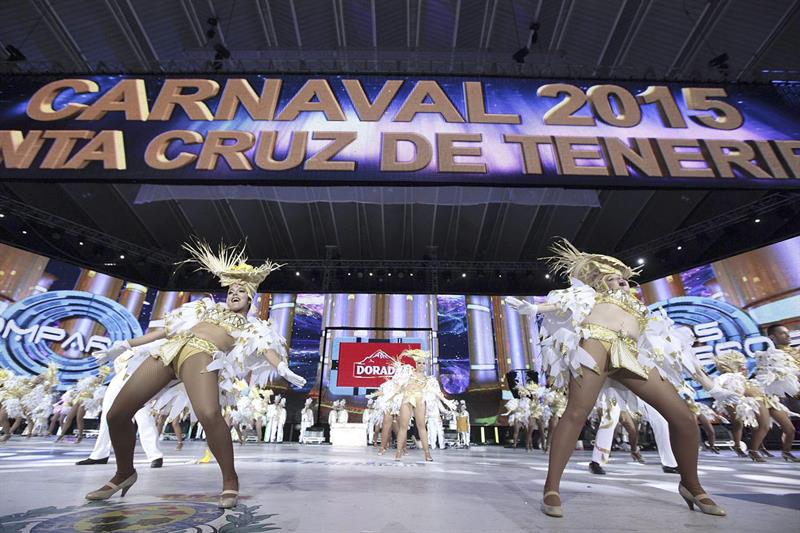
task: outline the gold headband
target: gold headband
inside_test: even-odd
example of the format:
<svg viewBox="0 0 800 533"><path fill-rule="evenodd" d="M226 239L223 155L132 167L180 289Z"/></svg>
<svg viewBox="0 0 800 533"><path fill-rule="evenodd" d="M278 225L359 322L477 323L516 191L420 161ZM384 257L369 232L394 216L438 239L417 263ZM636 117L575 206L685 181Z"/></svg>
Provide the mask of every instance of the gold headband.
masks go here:
<svg viewBox="0 0 800 533"><path fill-rule="evenodd" d="M741 353L734 351L728 351L719 355L714 359L717 367L722 373L737 372L746 364L746 359Z"/></svg>
<svg viewBox="0 0 800 533"><path fill-rule="evenodd" d="M425 350L419 349L408 349L401 352L400 357L409 357L413 359L416 363L420 363L424 362L431 357L431 352Z"/></svg>
<svg viewBox="0 0 800 533"><path fill-rule="evenodd" d="M580 251L566 239L562 238L554 243L550 249L555 255L543 258L549 265L552 273L577 279L586 284L595 288L601 286L607 276L618 275L625 279L629 279L638 274L641 267L632 268L618 259L606 255L585 253Z"/></svg>

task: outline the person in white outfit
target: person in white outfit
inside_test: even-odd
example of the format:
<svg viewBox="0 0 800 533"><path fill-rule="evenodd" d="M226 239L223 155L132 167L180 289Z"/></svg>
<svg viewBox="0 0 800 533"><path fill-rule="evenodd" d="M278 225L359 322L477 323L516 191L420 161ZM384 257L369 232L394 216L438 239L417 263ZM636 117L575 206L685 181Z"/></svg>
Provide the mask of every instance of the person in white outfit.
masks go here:
<svg viewBox="0 0 800 533"><path fill-rule="evenodd" d="M348 423L349 418L349 414L346 408L345 400L340 400L339 404L339 408L337 414L337 423L344 424Z"/></svg>
<svg viewBox="0 0 800 533"><path fill-rule="evenodd" d="M372 423L372 419L374 412L374 399L369 399L365 408L362 413L362 423L365 427L367 435L367 444L372 446L374 439L374 431L375 427Z"/></svg>
<svg viewBox="0 0 800 533"><path fill-rule="evenodd" d="M438 401L432 401L426 404L426 425L430 448L434 449L437 448L437 442L439 450L445 448L444 426L442 420L442 411Z"/></svg>
<svg viewBox="0 0 800 533"><path fill-rule="evenodd" d="M128 376L134 372L137 368L128 368L128 363L133 351L129 350L114 359L113 363L115 374L107 386L102 402L102 411L98 436L93 449L89 457L76 463L78 465L107 464L111 450L111 440L106 415L124 384ZM160 468L163 464L163 455L158 444L159 432L156 426L156 421L150 413L149 408L145 406L137 411L134 416L138 429L138 435L143 449L152 468Z"/></svg>
<svg viewBox="0 0 800 533"><path fill-rule="evenodd" d="M277 423L273 425L273 430L275 434L274 442L283 442L284 436L284 428L287 417L286 402L286 398L282 398L279 403L277 407Z"/></svg>
<svg viewBox="0 0 800 533"><path fill-rule="evenodd" d="M266 418L266 423L265 442L274 442L275 427L278 423L278 411L280 402L282 398L280 394L274 397L274 402L267 406L265 418Z"/></svg>
<svg viewBox="0 0 800 533"><path fill-rule="evenodd" d="M313 401L312 397L305 400L305 404L301 412L301 418L299 442L304 443L307 430L314 425L314 416L313 409L311 408Z"/></svg>

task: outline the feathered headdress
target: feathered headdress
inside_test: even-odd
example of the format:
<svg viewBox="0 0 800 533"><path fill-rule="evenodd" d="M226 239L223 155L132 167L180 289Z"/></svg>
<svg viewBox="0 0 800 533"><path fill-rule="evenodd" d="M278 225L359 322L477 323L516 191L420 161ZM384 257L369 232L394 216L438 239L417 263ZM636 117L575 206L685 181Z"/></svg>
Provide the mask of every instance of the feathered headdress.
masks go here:
<svg viewBox="0 0 800 533"><path fill-rule="evenodd" d="M196 270L206 270L218 278L222 287L229 287L233 285L238 285L244 288L251 299L255 296L258 287L268 275L284 266L268 260L257 268L247 263L244 246L240 250L235 246L224 247L221 243L216 254L209 244L203 241L195 240L194 242L184 243L182 247L193 257L178 264L195 263L200 265Z"/></svg>
<svg viewBox="0 0 800 533"><path fill-rule="evenodd" d="M45 381L53 385L58 384L58 367L56 363L50 362L47 369L45 373Z"/></svg>
<svg viewBox="0 0 800 533"><path fill-rule="evenodd" d="M727 351L717 356L714 360L717 367L721 373L738 372L746 363L746 359L741 353L734 351Z"/></svg>
<svg viewBox="0 0 800 533"><path fill-rule="evenodd" d="M409 357L413 359L417 364L422 363L431 358L431 352L425 350L419 349L407 349L400 353L400 358L405 357Z"/></svg>
<svg viewBox="0 0 800 533"><path fill-rule="evenodd" d="M104 365L99 368L98 373L98 377L100 377L104 379L112 372L112 368L108 365Z"/></svg>
<svg viewBox="0 0 800 533"><path fill-rule="evenodd" d="M586 253L579 250L566 239L562 238L555 242L549 249L555 255L541 258L546 261L554 274L575 278L594 288L602 287L604 279L610 275L619 275L625 279L629 279L638 274L641 267L630 267L618 259L607 255Z"/></svg>
<svg viewBox="0 0 800 533"><path fill-rule="evenodd" d="M530 391L525 384L517 384L515 388L517 391L520 397L526 397L530 396Z"/></svg>
<svg viewBox="0 0 800 533"><path fill-rule="evenodd" d="M539 390L539 386L536 382L532 381L529 381L525 386L528 392L531 396L535 395L538 391Z"/></svg>

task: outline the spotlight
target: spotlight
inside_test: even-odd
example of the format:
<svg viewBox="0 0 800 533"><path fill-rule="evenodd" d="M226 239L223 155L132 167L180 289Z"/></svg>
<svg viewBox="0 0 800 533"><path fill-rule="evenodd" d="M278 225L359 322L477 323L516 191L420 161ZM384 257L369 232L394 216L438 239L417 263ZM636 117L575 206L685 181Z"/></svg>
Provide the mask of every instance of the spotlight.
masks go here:
<svg viewBox="0 0 800 533"><path fill-rule="evenodd" d="M372 277L373 277L373 272L369 272L369 276Z"/></svg>
<svg viewBox="0 0 800 533"><path fill-rule="evenodd" d="M298 271L296 271L295 274L295 276L300 276L300 272Z"/></svg>
<svg viewBox="0 0 800 533"><path fill-rule="evenodd" d="M27 230L22 230L22 232L20 232L24 235L27 235L28 231L27 233Z"/></svg>
<svg viewBox="0 0 800 533"><path fill-rule="evenodd" d="M391 277L392 275L391 271L390 273L389 271L387 274L388 277Z"/></svg>
<svg viewBox="0 0 800 533"><path fill-rule="evenodd" d="M637 262L639 265L643 265L645 262L646 261L642 258L638 258L637 261Z"/></svg>
<svg viewBox="0 0 800 533"><path fill-rule="evenodd" d="M498 278L502 278L503 277L502 274L498 274Z"/></svg>
<svg viewBox="0 0 800 533"><path fill-rule="evenodd" d="M348 271L347 276L351 276L352 275L350 271L349 273Z"/></svg>
<svg viewBox="0 0 800 533"><path fill-rule="evenodd" d="M525 57L530 53L530 49L537 40L537 33L540 26L538 22L533 22L529 27L529 34L527 44L512 55L512 57L516 62L521 64L525 62Z"/></svg>
<svg viewBox="0 0 800 533"><path fill-rule="evenodd" d="M550 279L550 274L545 274L545 279Z"/></svg>
<svg viewBox="0 0 800 533"><path fill-rule="evenodd" d="M6 61L10 62L23 61L27 59L25 55L17 48L9 43L5 48L7 54Z"/></svg>
<svg viewBox="0 0 800 533"><path fill-rule="evenodd" d="M680 251L684 248L680 245L678 247L677 245L677 250Z"/></svg>
<svg viewBox="0 0 800 533"><path fill-rule="evenodd" d="M84 242L83 241L79 241L79 246L84 246Z"/></svg>
<svg viewBox="0 0 800 533"><path fill-rule="evenodd" d="M466 278L467 274L466 273L462 273L461 277L464 278Z"/></svg>
<svg viewBox="0 0 800 533"><path fill-rule="evenodd" d="M757 218L753 221L756 223L760 223L761 221L761 219L759 218Z"/></svg>
<svg viewBox="0 0 800 533"><path fill-rule="evenodd" d="M125 259L125 255L124 254L120 254L119 257L121 259Z"/></svg>
<svg viewBox="0 0 800 533"><path fill-rule="evenodd" d="M5 214L1 213L0 214L0 218L5 218Z"/></svg>
<svg viewBox="0 0 800 533"><path fill-rule="evenodd" d="M410 277L413 277L414 275L413 271L412 273L409 274Z"/></svg>

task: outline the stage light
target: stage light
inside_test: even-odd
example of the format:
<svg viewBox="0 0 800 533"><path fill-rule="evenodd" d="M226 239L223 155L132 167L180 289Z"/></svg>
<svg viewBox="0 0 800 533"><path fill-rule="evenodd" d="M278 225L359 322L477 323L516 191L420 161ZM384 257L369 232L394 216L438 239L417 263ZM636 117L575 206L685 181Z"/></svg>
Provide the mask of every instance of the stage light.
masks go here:
<svg viewBox="0 0 800 533"><path fill-rule="evenodd" d="M540 26L538 22L533 22L529 27L529 33L528 40L525 46L521 48L511 56L516 62L521 64L525 62L525 57L530 53L530 49L537 40L537 32Z"/></svg>
<svg viewBox="0 0 800 533"><path fill-rule="evenodd" d="M757 218L753 221L756 223L760 223L761 221L761 219L759 218Z"/></svg>
<svg viewBox="0 0 800 533"><path fill-rule="evenodd" d="M414 275L413 271L412 273L409 274L410 277L413 277Z"/></svg>
<svg viewBox="0 0 800 533"><path fill-rule="evenodd" d="M369 272L369 276L372 277L373 277L373 272Z"/></svg>
<svg viewBox="0 0 800 533"><path fill-rule="evenodd" d="M683 248L680 244L678 247L677 245L677 250L679 251L683 249Z"/></svg>
<svg viewBox="0 0 800 533"><path fill-rule="evenodd" d="M388 277L391 277L392 275L391 271L390 273L389 271L387 274Z"/></svg>
<svg viewBox="0 0 800 533"><path fill-rule="evenodd" d="M349 272L348 271L347 276L351 276L351 272Z"/></svg>
<svg viewBox="0 0 800 533"><path fill-rule="evenodd" d="M124 254L120 254L119 258L121 259L125 259L125 255Z"/></svg>
<svg viewBox="0 0 800 533"><path fill-rule="evenodd" d="M550 274L545 274L545 279L550 279Z"/></svg>
<svg viewBox="0 0 800 533"><path fill-rule="evenodd" d="M79 241L79 246L84 246L84 242L83 241Z"/></svg>
<svg viewBox="0 0 800 533"><path fill-rule="evenodd" d="M503 277L502 274L498 274L498 278L502 278Z"/></svg>
<svg viewBox="0 0 800 533"><path fill-rule="evenodd" d="M5 218L5 214L1 213L0 214L0 218Z"/></svg>
<svg viewBox="0 0 800 533"><path fill-rule="evenodd" d="M461 277L464 278L468 275L466 273L462 273Z"/></svg>
<svg viewBox="0 0 800 533"><path fill-rule="evenodd" d="M298 271L296 271L295 274L295 276L300 276L300 272Z"/></svg>
<svg viewBox="0 0 800 533"><path fill-rule="evenodd" d="M26 230L22 230L22 232L21 232L23 235L27 235L28 232Z"/></svg>
<svg viewBox="0 0 800 533"><path fill-rule="evenodd" d="M638 258L637 261L637 262L639 265L643 265L645 262L646 261L642 258Z"/></svg>

